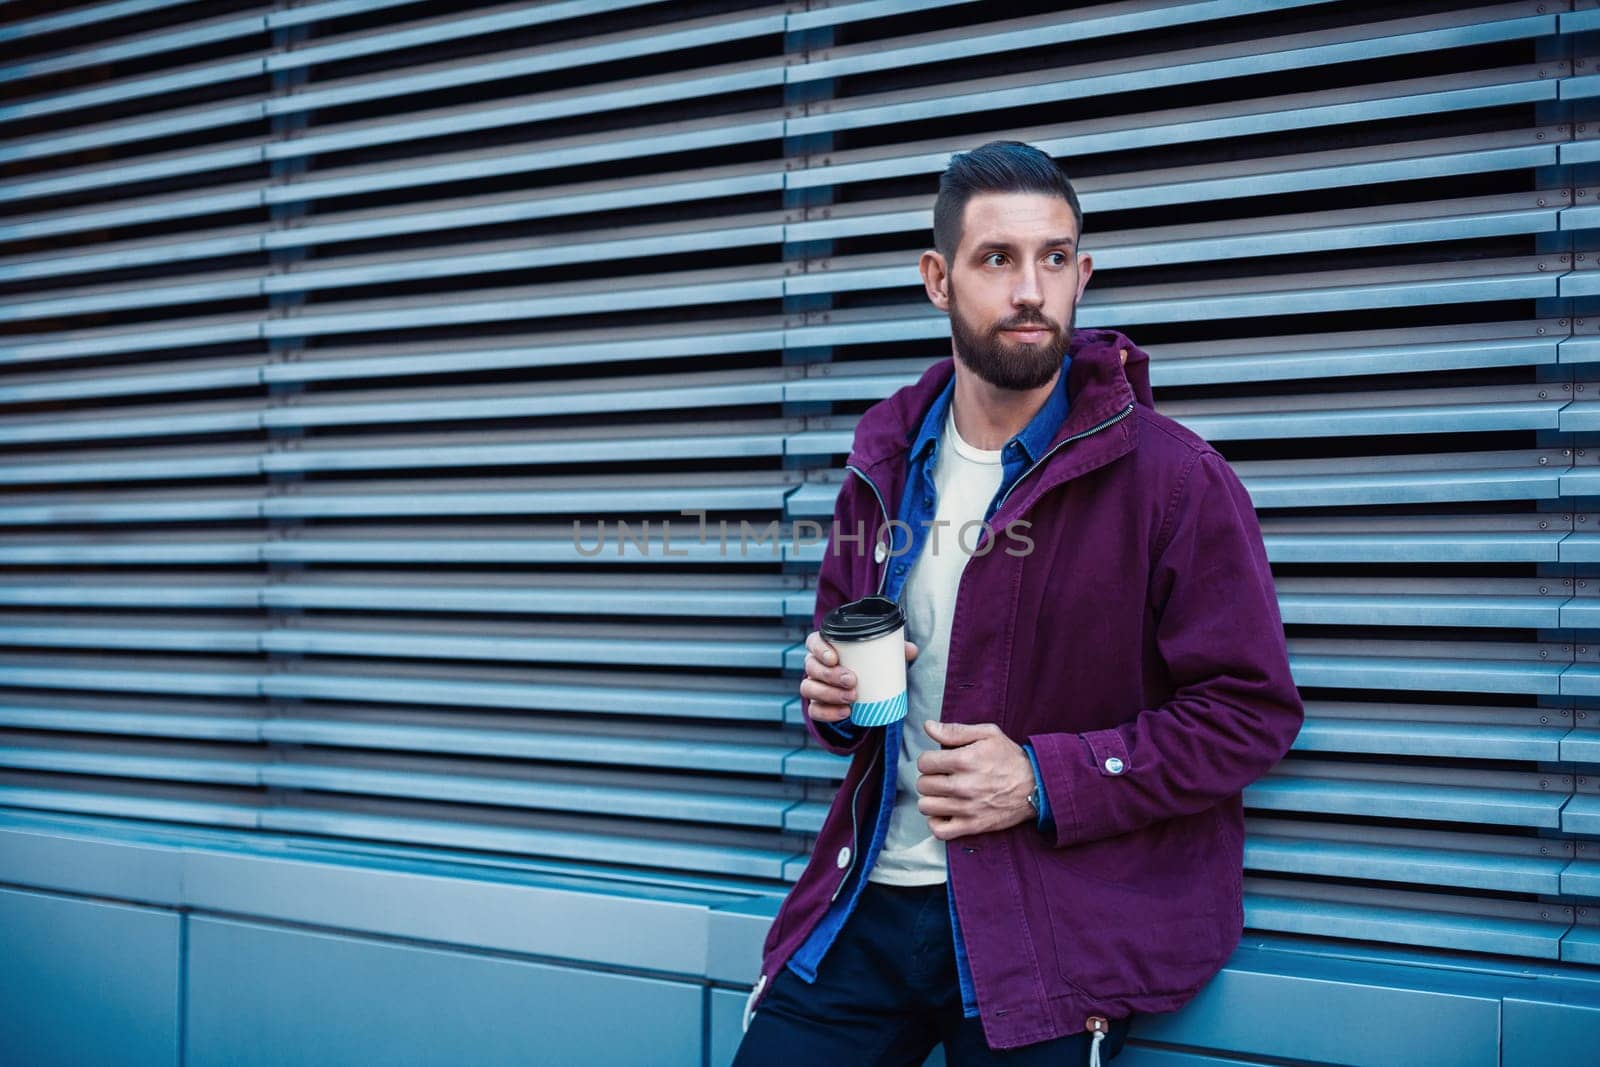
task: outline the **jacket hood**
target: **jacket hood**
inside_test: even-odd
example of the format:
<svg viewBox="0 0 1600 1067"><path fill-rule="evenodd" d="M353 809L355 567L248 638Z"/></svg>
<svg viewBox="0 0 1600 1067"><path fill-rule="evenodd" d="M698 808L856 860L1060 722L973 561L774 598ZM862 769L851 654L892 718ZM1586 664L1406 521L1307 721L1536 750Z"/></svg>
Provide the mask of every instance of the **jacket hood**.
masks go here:
<svg viewBox="0 0 1600 1067"><path fill-rule="evenodd" d="M1153 408L1153 399L1149 383L1149 356L1117 329L1076 329L1067 349L1071 361L1068 385L1070 402L1069 415L1051 443L1093 426L1133 403ZM947 356L928 367L916 382L907 385L870 407L859 420L847 463L865 469L907 452L926 412L954 375L954 356Z"/></svg>

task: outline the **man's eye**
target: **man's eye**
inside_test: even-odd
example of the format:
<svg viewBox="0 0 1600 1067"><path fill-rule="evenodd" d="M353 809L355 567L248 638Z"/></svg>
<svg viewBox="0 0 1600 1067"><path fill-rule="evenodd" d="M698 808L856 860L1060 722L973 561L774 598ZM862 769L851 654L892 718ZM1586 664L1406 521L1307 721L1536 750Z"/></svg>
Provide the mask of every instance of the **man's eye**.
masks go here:
<svg viewBox="0 0 1600 1067"><path fill-rule="evenodd" d="M998 261L1005 258L1003 253L991 253L985 257L984 262L989 265L999 265Z"/></svg>
<svg viewBox="0 0 1600 1067"><path fill-rule="evenodd" d="M1049 258L1053 264L1058 266L1065 265L1067 256L1063 253L1055 252L1049 254Z"/></svg>

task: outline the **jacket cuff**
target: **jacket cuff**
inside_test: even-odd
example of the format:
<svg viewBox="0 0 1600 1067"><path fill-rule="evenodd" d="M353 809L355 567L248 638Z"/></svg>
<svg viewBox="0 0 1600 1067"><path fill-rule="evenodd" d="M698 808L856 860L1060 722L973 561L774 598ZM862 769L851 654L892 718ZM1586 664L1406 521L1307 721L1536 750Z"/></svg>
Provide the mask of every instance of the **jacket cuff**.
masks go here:
<svg viewBox="0 0 1600 1067"><path fill-rule="evenodd" d="M811 718L802 708L801 716L806 729L826 751L838 756L850 756L859 748L868 735L870 729L851 722L847 719L837 723L824 723Z"/></svg>
<svg viewBox="0 0 1600 1067"><path fill-rule="evenodd" d="M861 737L865 728L846 719L836 723L816 722L817 731L828 740L842 746L850 745Z"/></svg>
<svg viewBox="0 0 1600 1067"><path fill-rule="evenodd" d="M1037 758L1031 743L1025 743L1022 747L1030 762L1037 791L1038 807L1037 827L1043 833L1053 838L1054 834L1054 826L1051 806Z"/></svg>
<svg viewBox="0 0 1600 1067"><path fill-rule="evenodd" d="M1052 832L1048 839L1058 846L1065 846L1080 840L1082 836L1077 812L1079 784L1088 773L1092 773L1089 750L1077 733L1047 733L1029 736L1028 742L1041 779L1049 791L1052 814Z"/></svg>
<svg viewBox="0 0 1600 1067"><path fill-rule="evenodd" d="M1054 842L1062 846L1099 838L1118 831L1114 815L1118 791L1108 788L1134 769L1123 737L1117 727L1079 733L1056 733L1030 736L1041 778L1051 790L1055 817Z"/></svg>

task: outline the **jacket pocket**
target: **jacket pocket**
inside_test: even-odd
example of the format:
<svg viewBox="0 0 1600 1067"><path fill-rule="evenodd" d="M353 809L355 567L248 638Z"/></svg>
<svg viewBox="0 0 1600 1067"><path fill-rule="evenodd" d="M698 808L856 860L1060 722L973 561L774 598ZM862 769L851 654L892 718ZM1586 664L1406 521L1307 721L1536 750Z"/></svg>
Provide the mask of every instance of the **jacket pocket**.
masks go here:
<svg viewBox="0 0 1600 1067"><path fill-rule="evenodd" d="M1218 808L1156 824L1135 832L1059 849L1036 839L1032 854L1038 889L1048 915L1060 978L1091 999L1172 993L1195 988L1216 974L1237 943L1232 900L1238 873L1228 870L1234 851L1225 844Z"/></svg>

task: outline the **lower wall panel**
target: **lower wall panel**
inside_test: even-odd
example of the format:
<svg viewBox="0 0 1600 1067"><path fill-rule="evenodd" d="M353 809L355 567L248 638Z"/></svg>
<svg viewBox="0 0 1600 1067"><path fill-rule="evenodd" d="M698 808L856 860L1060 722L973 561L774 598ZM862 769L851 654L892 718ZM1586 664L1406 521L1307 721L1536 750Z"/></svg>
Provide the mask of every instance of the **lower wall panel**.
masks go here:
<svg viewBox="0 0 1600 1067"><path fill-rule="evenodd" d="M746 977L754 968L777 898L722 889L579 880L427 860L348 855L287 838L252 856L235 842L124 823L0 812L0 935L0 1067L195 1065L239 1067L502 1064L728 1067L740 1039ZM1589 1063L1600 1044L1600 982L1586 969L1349 943L1340 946L1252 934L1213 981L1181 1012L1139 1018L1118 1064L1127 1067L1221 1067L1225 1065L1345 1064L1361 1067L1519 1067ZM665 939L654 947L635 945L654 931ZM937 1049L925 1067L944 1067Z"/></svg>
<svg viewBox="0 0 1600 1067"><path fill-rule="evenodd" d="M663 1067L700 1067L702 990L696 985L218 919L191 919L186 1063L192 1067L277 1067L281 1065L420 1064L528 1065L533 1064L659 1064Z"/></svg>
<svg viewBox="0 0 1600 1067"><path fill-rule="evenodd" d="M0 1063L10 1067L86 1067L111 1064L137 1066L178 1064L181 953L181 917L170 911L15 890L0 890Z"/></svg>

